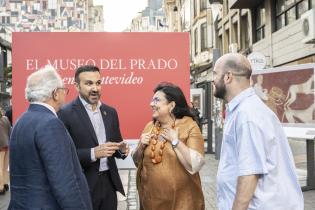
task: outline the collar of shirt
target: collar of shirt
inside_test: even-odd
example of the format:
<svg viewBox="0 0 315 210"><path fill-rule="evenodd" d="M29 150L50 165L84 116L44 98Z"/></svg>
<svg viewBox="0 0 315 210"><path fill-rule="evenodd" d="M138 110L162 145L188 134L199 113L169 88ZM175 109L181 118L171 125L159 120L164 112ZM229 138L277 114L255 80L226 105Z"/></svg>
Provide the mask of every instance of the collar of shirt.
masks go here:
<svg viewBox="0 0 315 210"><path fill-rule="evenodd" d="M253 88L251 87L246 89L236 96L226 105L226 109L228 113L231 113L244 99L255 94L255 92Z"/></svg>
<svg viewBox="0 0 315 210"><path fill-rule="evenodd" d="M45 107L51 111L52 113L53 111L53 113L57 118L57 115L55 109L50 105L46 103L40 102L33 102L30 104L35 104L44 106Z"/></svg>
<svg viewBox="0 0 315 210"><path fill-rule="evenodd" d="M85 108L86 109L87 109L93 112L98 112L96 111L100 110L101 103L99 100L97 106L95 111L92 110L92 105L86 102L85 99L83 99L80 95L79 98Z"/></svg>

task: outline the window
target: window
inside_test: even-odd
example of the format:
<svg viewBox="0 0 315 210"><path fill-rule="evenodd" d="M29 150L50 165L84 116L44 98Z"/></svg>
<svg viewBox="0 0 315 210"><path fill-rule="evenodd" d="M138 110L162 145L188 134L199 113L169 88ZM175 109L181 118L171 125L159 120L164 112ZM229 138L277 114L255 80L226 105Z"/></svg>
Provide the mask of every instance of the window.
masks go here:
<svg viewBox="0 0 315 210"><path fill-rule="evenodd" d="M206 9L207 3L206 1L208 0L200 0L200 11L202 11ZM195 1L196 1L197 0L195 0Z"/></svg>
<svg viewBox="0 0 315 210"><path fill-rule="evenodd" d="M198 7L197 2L199 1L195 0L194 3L194 19L197 15L197 5Z"/></svg>
<svg viewBox="0 0 315 210"><path fill-rule="evenodd" d="M220 49L220 52L223 52L223 43L222 34L218 36L217 45L218 49Z"/></svg>
<svg viewBox="0 0 315 210"><path fill-rule="evenodd" d="M57 15L56 12L55 8L54 10L53 8L51 11L51 16L54 17Z"/></svg>
<svg viewBox="0 0 315 210"><path fill-rule="evenodd" d="M232 43L238 43L238 22L236 21L232 23L231 26L232 32L231 30L231 35Z"/></svg>
<svg viewBox="0 0 315 210"><path fill-rule="evenodd" d="M303 1L301 1L297 6L297 18L300 18L303 13L310 9L310 5L309 1L305 0Z"/></svg>
<svg viewBox="0 0 315 210"><path fill-rule="evenodd" d="M195 55L199 54L198 53L198 29L196 28L194 32L194 43Z"/></svg>
<svg viewBox="0 0 315 210"><path fill-rule="evenodd" d="M263 3L257 7L255 11L256 13L256 25L255 23L256 29L255 27L256 33L256 41L258 41L265 38L265 9Z"/></svg>
<svg viewBox="0 0 315 210"><path fill-rule="evenodd" d="M16 11L11 11L11 16L17 17L18 16L18 12Z"/></svg>
<svg viewBox="0 0 315 210"><path fill-rule="evenodd" d="M206 51L208 47L207 46L207 24L205 23L204 22L201 26L201 52Z"/></svg>
<svg viewBox="0 0 315 210"><path fill-rule="evenodd" d="M42 8L43 10L47 10L47 3L48 2L44 1L42 3Z"/></svg>
<svg viewBox="0 0 315 210"><path fill-rule="evenodd" d="M227 15L229 12L229 2L230 1L227 0L223 1L223 16L227 16Z"/></svg>
<svg viewBox="0 0 315 210"><path fill-rule="evenodd" d="M276 30L278 30L287 25L293 22L299 18L302 16L300 15L311 8L310 0L276 0Z"/></svg>
<svg viewBox="0 0 315 210"><path fill-rule="evenodd" d="M245 50L249 48L249 32L250 34L249 30L250 28L249 26L248 13L244 14L246 15L241 16L241 38L240 36L241 42L241 46L243 50Z"/></svg>
<svg viewBox="0 0 315 210"><path fill-rule="evenodd" d="M224 31L223 40L223 53L227 53L229 52L230 38L229 40L230 34L230 33L229 29L227 29ZM224 28L228 28L225 26L224 26Z"/></svg>

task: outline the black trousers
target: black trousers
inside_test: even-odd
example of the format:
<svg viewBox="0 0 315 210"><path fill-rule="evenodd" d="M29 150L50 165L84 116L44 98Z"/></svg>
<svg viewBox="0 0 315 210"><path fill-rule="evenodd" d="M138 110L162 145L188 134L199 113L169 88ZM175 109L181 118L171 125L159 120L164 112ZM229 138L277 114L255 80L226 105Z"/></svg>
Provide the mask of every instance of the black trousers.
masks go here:
<svg viewBox="0 0 315 210"><path fill-rule="evenodd" d="M110 177L109 171L104 171L106 172L101 172L99 173L97 182L93 192L91 192L93 206L93 210L117 210L117 195Z"/></svg>

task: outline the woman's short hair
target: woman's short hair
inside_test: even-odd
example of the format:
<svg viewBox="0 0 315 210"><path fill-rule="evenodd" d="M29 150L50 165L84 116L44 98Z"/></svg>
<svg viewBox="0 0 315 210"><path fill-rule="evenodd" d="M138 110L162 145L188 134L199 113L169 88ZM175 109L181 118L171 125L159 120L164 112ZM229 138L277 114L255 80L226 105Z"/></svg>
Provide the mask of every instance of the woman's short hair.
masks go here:
<svg viewBox="0 0 315 210"><path fill-rule="evenodd" d="M57 72L55 68L49 65L48 65L43 68L33 73L27 78L27 82L25 90L25 94L26 98L29 102L43 102L47 100L52 97L52 93L55 89L59 87L63 87L63 82L60 76Z"/></svg>
<svg viewBox="0 0 315 210"><path fill-rule="evenodd" d="M186 99L181 89L177 86L169 82L161 82L163 83L159 83L154 90L154 94L155 93L159 91L163 92L167 101L170 102L174 101L175 102L175 106L173 110L172 109L172 114L174 115L176 119L180 119L186 116L192 117L194 120L194 117L190 110L190 108L187 103Z"/></svg>

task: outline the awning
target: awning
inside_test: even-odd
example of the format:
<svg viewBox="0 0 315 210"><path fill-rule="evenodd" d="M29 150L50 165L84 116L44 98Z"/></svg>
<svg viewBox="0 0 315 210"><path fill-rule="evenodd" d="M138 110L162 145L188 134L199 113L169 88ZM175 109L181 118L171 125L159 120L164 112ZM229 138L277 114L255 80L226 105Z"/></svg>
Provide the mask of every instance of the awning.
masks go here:
<svg viewBox="0 0 315 210"><path fill-rule="evenodd" d="M6 48L10 50L12 50L11 43L5 40L0 37L0 45L4 47L5 48Z"/></svg>
<svg viewBox="0 0 315 210"><path fill-rule="evenodd" d="M258 6L263 0L229 0L229 8L232 9L243 9L254 8Z"/></svg>

